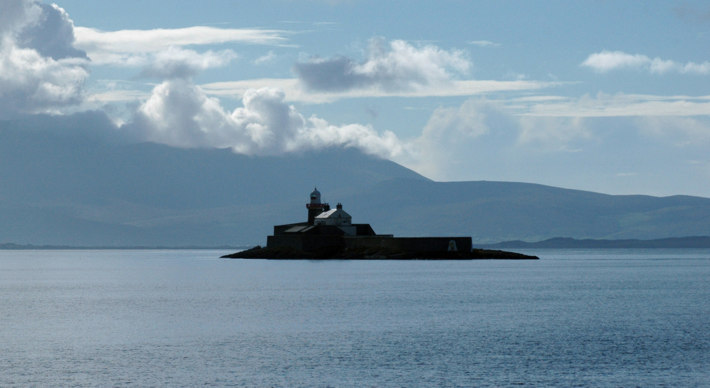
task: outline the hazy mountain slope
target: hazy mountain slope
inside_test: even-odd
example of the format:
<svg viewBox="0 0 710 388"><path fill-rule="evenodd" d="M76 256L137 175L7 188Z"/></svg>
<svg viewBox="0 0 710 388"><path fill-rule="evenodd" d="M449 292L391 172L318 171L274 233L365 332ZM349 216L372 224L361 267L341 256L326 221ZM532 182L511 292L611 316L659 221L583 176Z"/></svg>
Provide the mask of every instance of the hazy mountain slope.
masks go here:
<svg viewBox="0 0 710 388"><path fill-rule="evenodd" d="M99 244L124 245L212 245L261 241L273 224L304 218L306 198L316 184L325 192L325 199L334 198L338 194L351 193L380 181L394 178L427 179L392 162L365 155L354 150L332 150L285 157L253 157L235 154L228 150L180 149L150 143L130 144L102 134L106 129L98 130L96 134L78 133L61 125L69 125L60 121L57 128L17 128L6 122L0 125L0 242L94 245Z"/></svg>
<svg viewBox="0 0 710 388"><path fill-rule="evenodd" d="M472 235L475 241L498 241L514 239L537 240L558 236L573 236L579 238L654 238L696 235L710 235L710 199L684 196L676 196L663 198L647 196L615 196L532 184L499 182L438 182L394 180L378 184L359 196L363 203L362 212L368 214L372 223L378 225L377 231L395 230L399 233L416 235L429 234L459 234Z"/></svg>
<svg viewBox="0 0 710 388"><path fill-rule="evenodd" d="M303 221L306 216L305 203L313 186L318 186L326 201L343 203L355 222L370 222L377 232L401 235L470 235L478 242L513 240L535 241L557 236L581 238L638 238L643 239L710 234L710 199L680 196L661 198L645 196L614 196L531 184L496 182L433 182L395 163L362 154L358 151L340 149L286 156L254 157L234 154L228 150L178 149L149 143L131 144L111 130L104 116L87 114L84 119L95 124L95 131L75 131L72 122L57 118L34 122L0 122L0 242L79 245L210 245L263 243L273 224Z"/></svg>

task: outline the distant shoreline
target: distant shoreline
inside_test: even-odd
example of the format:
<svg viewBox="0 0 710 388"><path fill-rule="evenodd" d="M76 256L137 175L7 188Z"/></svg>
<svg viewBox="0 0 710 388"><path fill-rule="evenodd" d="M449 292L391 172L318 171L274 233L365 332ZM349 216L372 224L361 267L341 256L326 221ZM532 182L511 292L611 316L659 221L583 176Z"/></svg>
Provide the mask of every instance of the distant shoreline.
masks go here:
<svg viewBox="0 0 710 388"><path fill-rule="evenodd" d="M530 242L517 240L495 243L481 244L473 243L474 247L484 249L519 248L574 249L633 249L637 248L650 249L677 249L710 248L710 236L691 236L687 237L679 237L644 240L634 239L581 239L558 237L535 242ZM6 243L0 243L0 250L228 250L232 251L245 250L253 247L253 245L242 245L200 246L81 246L59 245L41 245Z"/></svg>
<svg viewBox="0 0 710 388"><path fill-rule="evenodd" d="M653 249L681 249L704 248L710 248L710 236L690 236L686 237L665 238L648 240L630 239L620 239L616 240L608 239L581 239L557 237L536 242L514 241L508 241L491 244L474 244L478 247L487 248L539 248L562 249L632 249L636 248Z"/></svg>
<svg viewBox="0 0 710 388"><path fill-rule="evenodd" d="M172 246L80 246L58 245L40 245L26 244L4 243L0 243L0 250L237 250L250 248L251 246Z"/></svg>

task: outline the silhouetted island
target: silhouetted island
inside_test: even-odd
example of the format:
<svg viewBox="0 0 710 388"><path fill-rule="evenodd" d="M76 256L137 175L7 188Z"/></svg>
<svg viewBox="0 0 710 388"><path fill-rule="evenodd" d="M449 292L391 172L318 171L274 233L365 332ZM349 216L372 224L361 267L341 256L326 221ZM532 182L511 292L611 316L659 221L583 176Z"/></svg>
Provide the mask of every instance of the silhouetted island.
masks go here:
<svg viewBox="0 0 710 388"><path fill-rule="evenodd" d="M315 188L310 197L310 203L306 204L308 211L308 222L295 223L274 226L274 234L267 237L267 247L259 246L221 257L226 258L304 259L359 259L422 260L520 259L537 259L539 257L504 251L472 248L472 237L395 237L391 235L376 234L369 224L353 224L351 216L343 210L342 204L338 203L335 209L331 209L329 203L321 203L321 193Z"/></svg>

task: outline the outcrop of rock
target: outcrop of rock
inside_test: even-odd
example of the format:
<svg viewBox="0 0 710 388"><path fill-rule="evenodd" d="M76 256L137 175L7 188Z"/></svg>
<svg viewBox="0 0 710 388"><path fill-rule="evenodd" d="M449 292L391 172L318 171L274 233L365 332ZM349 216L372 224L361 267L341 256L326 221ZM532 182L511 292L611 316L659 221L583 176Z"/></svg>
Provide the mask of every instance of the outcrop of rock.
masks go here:
<svg viewBox="0 0 710 388"><path fill-rule="evenodd" d="M538 256L532 256L519 253L498 250L474 249L468 252L405 252L381 249L324 249L312 252L305 252L290 248L273 248L257 246L250 249L223 256L221 258L264 259L296 260L300 259L321 260L337 259L342 260L479 260L488 259L521 260L538 260Z"/></svg>

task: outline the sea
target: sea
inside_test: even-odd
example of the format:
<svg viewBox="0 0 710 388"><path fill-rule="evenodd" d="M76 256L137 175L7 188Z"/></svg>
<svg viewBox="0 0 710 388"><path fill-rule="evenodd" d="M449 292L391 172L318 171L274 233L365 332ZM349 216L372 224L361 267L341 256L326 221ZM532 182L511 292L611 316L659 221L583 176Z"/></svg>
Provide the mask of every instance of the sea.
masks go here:
<svg viewBox="0 0 710 388"><path fill-rule="evenodd" d="M477 260L473 261L296 261L219 259L227 250L0 250L0 387L50 386L367 387L687 387L710 386L710 250L559 250L521 250L541 257L536 261Z"/></svg>

